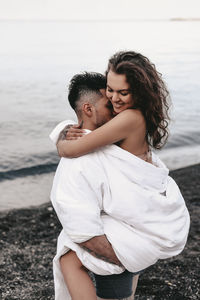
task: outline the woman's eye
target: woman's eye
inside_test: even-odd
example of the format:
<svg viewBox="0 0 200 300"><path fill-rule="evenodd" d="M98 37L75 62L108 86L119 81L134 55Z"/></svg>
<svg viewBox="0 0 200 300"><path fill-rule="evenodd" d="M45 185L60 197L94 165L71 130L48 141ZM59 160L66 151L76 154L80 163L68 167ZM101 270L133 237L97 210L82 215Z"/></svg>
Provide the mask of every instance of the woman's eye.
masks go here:
<svg viewBox="0 0 200 300"><path fill-rule="evenodd" d="M127 96L129 94L127 93L119 93L123 96Z"/></svg>
<svg viewBox="0 0 200 300"><path fill-rule="evenodd" d="M108 88L107 87L107 91L111 93L112 92L114 91L112 90Z"/></svg>

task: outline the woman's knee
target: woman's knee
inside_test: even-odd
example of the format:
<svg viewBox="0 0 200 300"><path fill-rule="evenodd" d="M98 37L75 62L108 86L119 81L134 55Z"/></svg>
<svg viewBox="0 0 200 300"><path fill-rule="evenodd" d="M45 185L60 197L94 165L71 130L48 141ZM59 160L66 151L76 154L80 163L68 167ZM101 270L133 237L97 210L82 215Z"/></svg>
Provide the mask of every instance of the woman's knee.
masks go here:
<svg viewBox="0 0 200 300"><path fill-rule="evenodd" d="M82 265L75 252L71 250L70 251L66 253L62 256L61 255L60 262L61 268L71 268L73 267L80 268Z"/></svg>
<svg viewBox="0 0 200 300"><path fill-rule="evenodd" d="M70 264L71 256L72 258L71 253L73 251L70 251L66 253L60 257L60 262L61 268L65 267L65 268Z"/></svg>

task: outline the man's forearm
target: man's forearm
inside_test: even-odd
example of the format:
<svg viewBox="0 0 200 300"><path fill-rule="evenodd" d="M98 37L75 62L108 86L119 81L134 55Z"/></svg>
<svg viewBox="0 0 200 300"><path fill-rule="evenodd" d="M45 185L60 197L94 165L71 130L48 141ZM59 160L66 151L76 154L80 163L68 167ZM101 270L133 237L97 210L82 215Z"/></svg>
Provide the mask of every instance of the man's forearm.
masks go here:
<svg viewBox="0 0 200 300"><path fill-rule="evenodd" d="M122 265L116 255L112 247L105 235L100 235L102 236L97 236L85 242L78 244L92 255L107 262L112 263L117 265L122 266Z"/></svg>

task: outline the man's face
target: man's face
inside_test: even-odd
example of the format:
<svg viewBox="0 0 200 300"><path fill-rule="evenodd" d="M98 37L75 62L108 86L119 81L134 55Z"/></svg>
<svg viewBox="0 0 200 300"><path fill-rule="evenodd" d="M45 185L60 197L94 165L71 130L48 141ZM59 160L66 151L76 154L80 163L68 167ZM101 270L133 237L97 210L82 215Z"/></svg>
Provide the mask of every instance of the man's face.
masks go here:
<svg viewBox="0 0 200 300"><path fill-rule="evenodd" d="M95 105L95 125L98 127L102 126L104 124L109 121L109 120L113 118L113 115L112 106L110 102L106 96L106 90L102 89L100 91L102 94L103 95L102 98L99 99Z"/></svg>

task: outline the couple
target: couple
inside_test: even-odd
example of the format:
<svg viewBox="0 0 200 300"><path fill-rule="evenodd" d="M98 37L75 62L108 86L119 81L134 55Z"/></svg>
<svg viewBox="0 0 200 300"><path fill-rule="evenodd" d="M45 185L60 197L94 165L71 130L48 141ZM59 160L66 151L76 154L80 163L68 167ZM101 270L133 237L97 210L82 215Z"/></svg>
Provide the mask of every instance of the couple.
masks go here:
<svg viewBox="0 0 200 300"><path fill-rule="evenodd" d="M58 239L57 255L54 260L54 270L56 299L84 299L91 300L96 299L96 292L85 267L94 273L98 297L105 299L122 299L131 296L133 275L153 264L159 259L170 257L176 255L182 251L186 242L189 226L189 216L182 197L176 184L168 175L168 170L155 154L151 153L150 147L160 148L167 136L167 91L159 73L146 57L134 51L116 53L109 61L105 79L103 75L95 73L88 73L74 76L70 84L68 99L78 118L81 128L73 127L68 134L70 140L66 140L62 133L58 136L66 122L62 123L52 132L51 137L56 143L60 156L71 157L82 157L71 159L62 158L55 175L51 196L52 202L63 227L62 231ZM85 133L83 129L88 129L92 132L77 139Z"/></svg>

